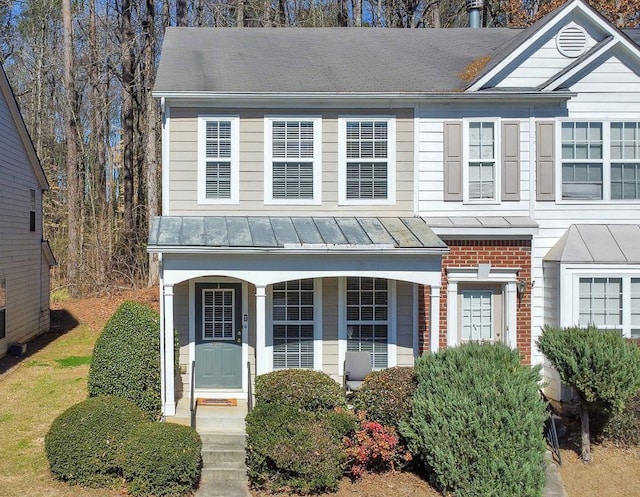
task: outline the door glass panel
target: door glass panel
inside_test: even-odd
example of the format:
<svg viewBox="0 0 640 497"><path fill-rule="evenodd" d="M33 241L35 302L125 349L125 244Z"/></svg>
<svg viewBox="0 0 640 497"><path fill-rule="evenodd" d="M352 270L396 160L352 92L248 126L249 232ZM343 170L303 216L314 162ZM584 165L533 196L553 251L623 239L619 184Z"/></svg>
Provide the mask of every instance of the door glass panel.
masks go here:
<svg viewBox="0 0 640 497"><path fill-rule="evenodd" d="M494 339L493 323L492 292L488 290L464 290L462 293L462 341L490 341Z"/></svg>
<svg viewBox="0 0 640 497"><path fill-rule="evenodd" d="M234 301L235 293L233 289L205 289L203 292L203 340L230 340L234 338L234 331L235 327L234 318Z"/></svg>

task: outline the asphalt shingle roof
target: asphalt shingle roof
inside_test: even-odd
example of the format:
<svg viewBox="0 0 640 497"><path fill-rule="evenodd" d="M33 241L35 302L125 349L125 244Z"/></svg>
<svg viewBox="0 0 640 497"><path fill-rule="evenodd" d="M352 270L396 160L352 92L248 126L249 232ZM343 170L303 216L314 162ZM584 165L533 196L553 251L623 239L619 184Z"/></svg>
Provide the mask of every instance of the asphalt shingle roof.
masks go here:
<svg viewBox="0 0 640 497"><path fill-rule="evenodd" d="M484 29L456 28L440 29L340 28L169 28L166 33L155 86L155 92L283 93L294 92L342 93L395 92L438 92L461 91L469 84L459 76L468 65L483 57L496 55L504 45L521 33L521 29L496 28Z"/></svg>

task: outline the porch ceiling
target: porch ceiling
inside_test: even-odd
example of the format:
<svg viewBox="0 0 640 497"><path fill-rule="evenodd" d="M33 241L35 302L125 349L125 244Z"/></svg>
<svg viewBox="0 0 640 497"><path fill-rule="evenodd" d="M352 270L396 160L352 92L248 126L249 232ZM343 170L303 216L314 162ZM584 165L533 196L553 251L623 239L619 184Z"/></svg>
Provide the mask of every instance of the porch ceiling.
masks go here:
<svg viewBox="0 0 640 497"><path fill-rule="evenodd" d="M317 250L347 249L356 250L390 250L405 249L444 252L448 247L430 228L422 218L382 217L281 217L259 216L254 217L238 216L162 216L154 219L149 235L148 248L150 252L198 248L207 249L225 249L232 251L247 249L268 250L290 250L302 252Z"/></svg>

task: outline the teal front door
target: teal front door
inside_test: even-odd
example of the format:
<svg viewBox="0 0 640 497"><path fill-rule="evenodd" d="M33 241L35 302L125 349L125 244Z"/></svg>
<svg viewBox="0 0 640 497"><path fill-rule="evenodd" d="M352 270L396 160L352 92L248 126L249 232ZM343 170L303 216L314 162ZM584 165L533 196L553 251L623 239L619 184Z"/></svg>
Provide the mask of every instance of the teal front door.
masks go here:
<svg viewBox="0 0 640 497"><path fill-rule="evenodd" d="M195 388L226 389L240 389L242 385L242 293L240 284L207 284L195 284L196 298L196 314L195 359L196 363L195 376Z"/></svg>

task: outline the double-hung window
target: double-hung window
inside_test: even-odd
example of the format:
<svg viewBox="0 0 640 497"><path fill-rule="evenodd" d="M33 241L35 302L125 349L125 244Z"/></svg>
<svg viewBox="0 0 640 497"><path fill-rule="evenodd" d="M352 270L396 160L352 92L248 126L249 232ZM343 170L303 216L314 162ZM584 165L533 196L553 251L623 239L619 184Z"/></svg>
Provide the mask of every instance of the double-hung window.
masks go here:
<svg viewBox="0 0 640 497"><path fill-rule="evenodd" d="M320 204L321 176L321 119L316 117L266 117L265 122L265 203L298 204Z"/></svg>
<svg viewBox="0 0 640 497"><path fill-rule="evenodd" d="M470 200L496 200L497 156L496 122L468 122L467 175L467 184L468 192L466 197Z"/></svg>
<svg viewBox="0 0 640 497"><path fill-rule="evenodd" d="M592 326L602 329L608 329L617 330L627 337L640 338L640 277L625 275L601 275L593 276L579 275L578 280L578 312L577 321L581 327Z"/></svg>
<svg viewBox="0 0 640 497"><path fill-rule="evenodd" d="M396 152L395 119L391 117L361 117L339 117L339 179L340 204L391 204L395 202L395 158Z"/></svg>
<svg viewBox="0 0 640 497"><path fill-rule="evenodd" d="M314 279L305 279L303 280L295 280L274 284L272 290L273 369L301 368L308 369L314 369L315 312L314 299Z"/></svg>
<svg viewBox="0 0 640 497"><path fill-rule="evenodd" d="M612 122L610 131L611 139L611 200L640 199L640 122Z"/></svg>
<svg viewBox="0 0 640 497"><path fill-rule="evenodd" d="M561 122L561 148L562 166L561 179L563 200L603 200L607 201L640 200L640 122L614 121L606 122Z"/></svg>
<svg viewBox="0 0 640 497"><path fill-rule="evenodd" d="M238 203L239 193L238 189L239 161L239 118L235 116L199 116L198 164L198 203L225 203L229 204Z"/></svg>
<svg viewBox="0 0 640 497"><path fill-rule="evenodd" d="M388 345L390 318L389 282L385 279L362 277L347 277L346 282L346 303L347 351L366 351L372 354L374 368L384 368L388 366Z"/></svg>
<svg viewBox="0 0 640 497"><path fill-rule="evenodd" d="M6 334L6 278L0 278L0 339L5 338Z"/></svg>

